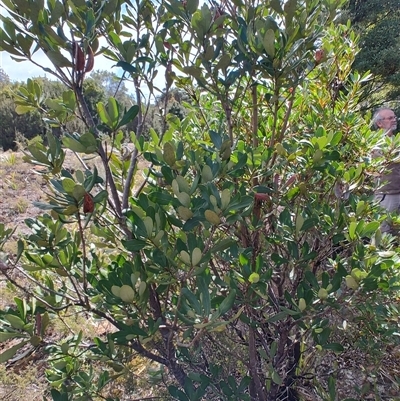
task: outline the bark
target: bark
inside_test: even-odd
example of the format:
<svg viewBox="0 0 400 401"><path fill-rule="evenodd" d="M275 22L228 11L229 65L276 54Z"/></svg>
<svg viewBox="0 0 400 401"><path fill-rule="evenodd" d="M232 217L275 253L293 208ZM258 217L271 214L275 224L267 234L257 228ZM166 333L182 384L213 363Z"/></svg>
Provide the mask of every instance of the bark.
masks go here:
<svg viewBox="0 0 400 401"><path fill-rule="evenodd" d="M165 364L181 386L185 385L185 382L187 375L183 368L178 362L176 358L176 349L172 340L173 336L171 335L174 328L172 327L168 327L166 319L162 312L159 298L155 288L150 288L149 302L153 312L154 321L161 320L162 324L159 330L163 339L164 348L165 356Z"/></svg>
<svg viewBox="0 0 400 401"><path fill-rule="evenodd" d="M252 386L257 396L257 400L262 401L267 401L262 384L258 375L257 364L257 354L255 340L255 332L253 327L249 327L249 358L250 370L252 381Z"/></svg>

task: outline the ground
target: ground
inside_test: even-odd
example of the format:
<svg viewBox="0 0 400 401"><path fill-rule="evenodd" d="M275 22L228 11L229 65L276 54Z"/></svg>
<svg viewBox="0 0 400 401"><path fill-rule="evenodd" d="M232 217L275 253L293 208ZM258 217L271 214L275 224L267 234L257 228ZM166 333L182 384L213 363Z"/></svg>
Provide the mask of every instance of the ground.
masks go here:
<svg viewBox="0 0 400 401"><path fill-rule="evenodd" d="M44 195L43 188L44 181L31 165L23 162L23 152L8 152L0 154L0 223L4 224L9 228L16 228L11 241L6 243L4 251L10 254L16 254L16 241L21 235L29 231L24 222L26 218L37 215L40 210L33 205L34 201L43 200ZM20 371L7 369L4 364L0 364L0 399L7 401L16 401L25 398L35 401L43 399L43 391L45 387L45 381L43 373L43 363L38 369L38 365L33 358L24 365L23 375L20 375ZM5 277L0 277L0 309L5 309L11 302L15 292L6 286ZM11 345L3 342L0 346L0 351Z"/></svg>
<svg viewBox="0 0 400 401"><path fill-rule="evenodd" d="M23 152L8 152L4 153L0 153L0 190L1 194L0 201L0 222L4 223L7 225L13 225L16 229L16 233L21 233L26 232L24 221L26 218L35 216L40 210L33 206L33 202L41 200L44 196L43 189L44 180L35 170L32 165L22 162Z"/></svg>

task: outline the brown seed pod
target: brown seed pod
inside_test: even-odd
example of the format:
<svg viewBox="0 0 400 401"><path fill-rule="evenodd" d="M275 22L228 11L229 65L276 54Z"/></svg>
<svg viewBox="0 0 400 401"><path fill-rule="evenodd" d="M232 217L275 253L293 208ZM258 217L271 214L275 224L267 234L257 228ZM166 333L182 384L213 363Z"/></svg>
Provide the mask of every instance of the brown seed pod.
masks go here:
<svg viewBox="0 0 400 401"><path fill-rule="evenodd" d="M87 56L85 69L85 73L87 73L93 70L94 64L94 54L92 49L89 45L87 48Z"/></svg>
<svg viewBox="0 0 400 401"><path fill-rule="evenodd" d="M254 195L255 199L260 201L269 200L271 199L269 195L266 193L255 193Z"/></svg>
<svg viewBox="0 0 400 401"><path fill-rule="evenodd" d="M73 60L73 64L76 72L83 72L85 68L85 57L83 52L81 48L78 43L74 41L72 44Z"/></svg>
<svg viewBox="0 0 400 401"><path fill-rule="evenodd" d="M92 196L88 193L85 193L84 197L83 208L83 212L86 213L93 213L94 209L94 204Z"/></svg>
<svg viewBox="0 0 400 401"><path fill-rule="evenodd" d="M315 60L316 64L320 64L323 60L324 55L324 51L321 49L317 49L315 53Z"/></svg>

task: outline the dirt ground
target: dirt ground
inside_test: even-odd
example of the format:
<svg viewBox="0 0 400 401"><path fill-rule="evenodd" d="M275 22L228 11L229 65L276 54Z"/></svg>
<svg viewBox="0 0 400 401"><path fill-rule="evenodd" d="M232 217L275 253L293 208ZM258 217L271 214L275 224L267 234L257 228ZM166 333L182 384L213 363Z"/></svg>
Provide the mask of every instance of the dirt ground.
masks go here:
<svg viewBox="0 0 400 401"><path fill-rule="evenodd" d="M43 180L41 176L37 174L33 166L22 161L23 154L20 152L8 153L0 153L0 221L8 226L16 227L16 234L26 232L27 228L25 227L24 220L29 217L35 216L40 211L31 204L35 201L43 200Z"/></svg>

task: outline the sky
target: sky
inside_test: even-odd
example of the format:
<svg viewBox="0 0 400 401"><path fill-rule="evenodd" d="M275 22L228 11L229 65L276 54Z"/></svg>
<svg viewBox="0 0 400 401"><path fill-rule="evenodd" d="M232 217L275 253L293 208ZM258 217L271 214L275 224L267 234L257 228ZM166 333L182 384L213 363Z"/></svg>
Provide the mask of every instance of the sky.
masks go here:
<svg viewBox="0 0 400 401"><path fill-rule="evenodd" d="M32 64L28 62L24 62L18 63L12 60L6 52L2 51L0 54L0 67L2 68L12 81L26 81L27 78L35 76L45 76L42 70Z"/></svg>
<svg viewBox="0 0 400 401"><path fill-rule="evenodd" d="M0 51L0 66L9 77L11 81L21 81L26 82L27 78L46 77L49 79L56 79L53 75L45 71L40 67L29 61L24 61L18 62L12 59L8 53L4 51ZM94 70L104 70L111 71L121 77L123 73L123 69L115 67L115 62L108 59L101 55L95 57L95 63ZM50 69L52 68L52 64L41 50L33 54L34 61L38 64ZM158 73L153 83L155 87L159 88L161 90L165 88L165 73L163 67L159 67ZM125 80L125 87L127 88L128 92L134 95L135 92L133 83ZM4 16L8 15L6 11L3 7L0 7L0 13ZM148 93L147 88L142 88L142 93L146 96ZM100 40L100 46L107 44L100 39Z"/></svg>
<svg viewBox="0 0 400 401"><path fill-rule="evenodd" d="M41 68L36 66L29 61L17 62L11 59L10 55L2 50L0 53L0 68L2 68L12 81L25 81L29 78L47 76L49 79L51 74L45 73ZM46 68L51 66L45 55L38 51L35 55L35 60L40 64L44 64ZM0 7L0 13L4 16L8 15L3 7Z"/></svg>
<svg viewBox="0 0 400 401"><path fill-rule="evenodd" d="M46 77L53 80L56 79L53 75L46 72L39 67L28 61L17 62L12 59L8 53L1 51L0 54L0 68L2 68L9 77L11 81L21 81L26 82L27 78ZM94 70L106 70L114 72L121 77L122 69L114 67L116 63L102 56L97 56L95 59L95 65ZM45 53L37 52L34 56L37 63L44 66L51 69L52 65L44 54ZM155 86L163 89L165 85L164 78L164 74L160 72L156 78ZM125 85L128 91L133 94L134 90L133 84L127 81Z"/></svg>
<svg viewBox="0 0 400 401"><path fill-rule="evenodd" d="M12 81L24 81L28 78L43 76L53 79L51 74L44 71L39 67L28 61L17 62L11 59L10 55L3 51L0 54L0 65ZM96 60L96 69L106 70L110 70L115 63L103 57L98 57ZM33 56L36 62L48 68L51 68L51 64L43 52L38 52Z"/></svg>

